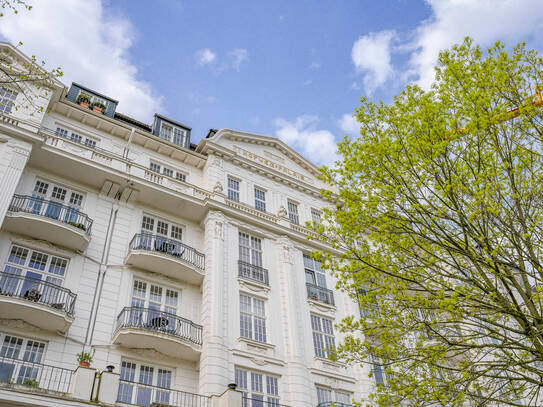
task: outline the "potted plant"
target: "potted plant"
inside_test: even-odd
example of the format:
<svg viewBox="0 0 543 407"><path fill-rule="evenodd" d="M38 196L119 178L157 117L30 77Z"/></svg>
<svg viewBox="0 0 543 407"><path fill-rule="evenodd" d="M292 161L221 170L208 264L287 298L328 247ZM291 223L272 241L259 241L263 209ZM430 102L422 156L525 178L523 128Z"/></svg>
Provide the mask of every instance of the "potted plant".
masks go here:
<svg viewBox="0 0 543 407"><path fill-rule="evenodd" d="M34 379L25 379L22 384L26 386L33 387L38 387L38 381Z"/></svg>
<svg viewBox="0 0 543 407"><path fill-rule="evenodd" d="M105 110L106 107L105 104L99 101L96 101L92 103L93 111L99 113L103 114Z"/></svg>
<svg viewBox="0 0 543 407"><path fill-rule="evenodd" d="M80 93L77 98L76 101L76 103L80 104L81 106L85 108L89 108L90 101L91 99L89 95L84 93Z"/></svg>
<svg viewBox="0 0 543 407"><path fill-rule="evenodd" d="M76 355L79 363L79 366L89 368L94 356L95 351L94 349L91 355L91 353L82 351L82 352Z"/></svg>

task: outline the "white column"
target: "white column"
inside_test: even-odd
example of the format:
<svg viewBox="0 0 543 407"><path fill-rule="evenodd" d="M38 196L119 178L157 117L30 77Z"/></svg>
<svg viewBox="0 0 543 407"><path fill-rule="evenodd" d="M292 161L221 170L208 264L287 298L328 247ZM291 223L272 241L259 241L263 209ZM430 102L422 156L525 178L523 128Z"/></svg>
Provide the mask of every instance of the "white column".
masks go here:
<svg viewBox="0 0 543 407"><path fill-rule="evenodd" d="M202 354L200 360L199 392L206 395L221 394L225 391L229 382L229 354L227 345L228 323L228 302L227 293L228 289L227 250L225 243L225 238L227 231L227 221L223 214L217 211L210 211L204 221L205 227L205 252L206 272L203 283L202 292L202 310L203 332Z"/></svg>
<svg viewBox="0 0 543 407"><path fill-rule="evenodd" d="M306 309L302 305L305 300L305 288L302 283L303 279L303 270L297 270L294 263L295 249L290 239L284 236L276 240L278 258L277 259L277 271L279 275L281 298L282 331L285 348L286 370L286 378L281 382L287 385L287 400L283 403L293 406L299 406L312 407L311 400L311 392L312 386L308 369L305 365L306 353L314 351L312 347L308 348L305 340L304 329L307 324L305 318L309 318L309 315L305 315L300 311Z"/></svg>
<svg viewBox="0 0 543 407"><path fill-rule="evenodd" d="M22 141L0 136L0 221L0 225L2 224L13 196L31 152L32 148L32 144Z"/></svg>

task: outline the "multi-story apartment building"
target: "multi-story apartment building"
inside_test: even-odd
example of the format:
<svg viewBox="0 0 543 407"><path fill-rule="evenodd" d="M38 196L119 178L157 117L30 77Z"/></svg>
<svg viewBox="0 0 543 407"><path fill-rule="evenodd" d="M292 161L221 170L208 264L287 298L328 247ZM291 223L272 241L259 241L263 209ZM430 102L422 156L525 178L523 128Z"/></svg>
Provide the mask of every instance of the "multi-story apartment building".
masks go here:
<svg viewBox="0 0 543 407"><path fill-rule="evenodd" d="M183 407L211 406L214 399L208 396L223 394L230 383L236 383L238 396L219 405L234 405L237 399L243 406L284 405L309 407L330 405L331 401L347 404L365 395L376 383L369 376L369 367L347 366L326 357L339 338L333 323L360 310L346 294L334 290L335 280L308 255L315 250L331 250L323 241L307 239L306 221L319 220L321 208L331 203L322 200L320 190L327 187L317 179L317 167L278 139L226 129L212 130L196 145L191 142L191 128L157 113L151 126L116 111L118 101L80 85L56 83L39 91L31 107L15 108L22 95L8 85L0 86L0 262L0 405L87 405L91 399L96 403L147 405L155 402ZM15 68L31 62L9 44L1 44L1 50ZM95 355L90 368L78 367L77 355L84 351Z"/></svg>

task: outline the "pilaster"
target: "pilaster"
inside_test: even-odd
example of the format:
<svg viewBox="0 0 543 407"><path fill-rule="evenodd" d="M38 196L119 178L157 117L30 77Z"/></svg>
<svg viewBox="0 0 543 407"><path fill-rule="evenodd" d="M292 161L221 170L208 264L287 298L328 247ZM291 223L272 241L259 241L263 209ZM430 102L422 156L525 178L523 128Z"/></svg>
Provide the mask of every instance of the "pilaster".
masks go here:
<svg viewBox="0 0 543 407"><path fill-rule="evenodd" d="M227 247L225 243L227 232L227 219L220 211L209 211L204 222L204 240L206 259L206 271L202 288L202 307L203 337L202 354L200 360L200 369L199 388L201 394L221 394L227 386L229 377L229 355L227 343L228 333L228 292Z"/></svg>

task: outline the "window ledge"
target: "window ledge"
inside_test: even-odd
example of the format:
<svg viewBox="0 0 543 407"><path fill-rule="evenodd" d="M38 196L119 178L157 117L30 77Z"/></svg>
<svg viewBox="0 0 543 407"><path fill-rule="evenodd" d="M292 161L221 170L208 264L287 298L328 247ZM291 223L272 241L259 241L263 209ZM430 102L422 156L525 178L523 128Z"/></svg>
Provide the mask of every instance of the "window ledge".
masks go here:
<svg viewBox="0 0 543 407"><path fill-rule="evenodd" d="M335 313L336 309L337 309L336 306L329 304L324 303L307 297L307 301L311 308L318 311Z"/></svg>
<svg viewBox="0 0 543 407"><path fill-rule="evenodd" d="M323 368L331 369L333 370L337 370L342 368L346 368L346 364L341 362L335 361L333 361L329 359L317 356L314 356L314 360L318 363L319 362L321 363Z"/></svg>
<svg viewBox="0 0 543 407"><path fill-rule="evenodd" d="M242 337L238 337L238 342L242 342L247 344L249 346L254 348L258 348L264 350L271 349L275 349L275 345L269 343L256 341L248 338Z"/></svg>

